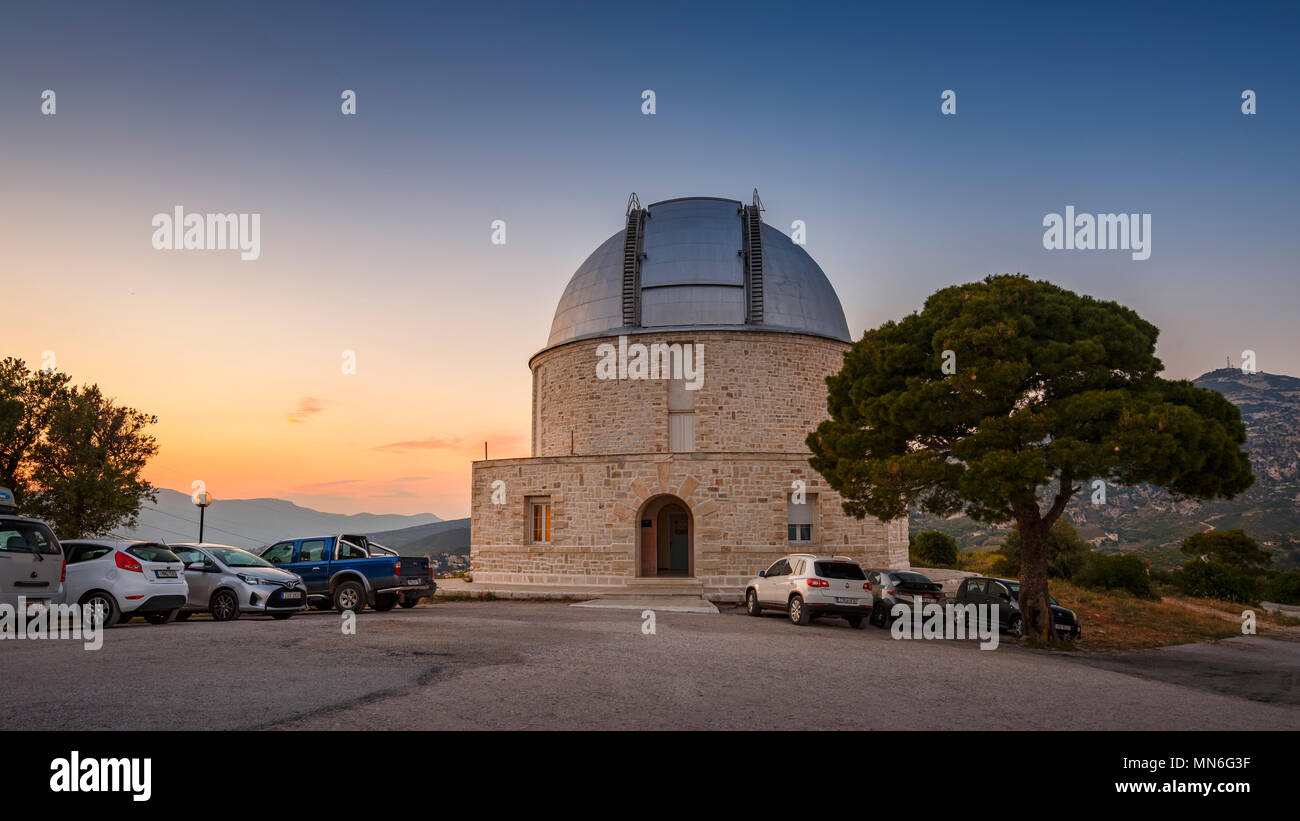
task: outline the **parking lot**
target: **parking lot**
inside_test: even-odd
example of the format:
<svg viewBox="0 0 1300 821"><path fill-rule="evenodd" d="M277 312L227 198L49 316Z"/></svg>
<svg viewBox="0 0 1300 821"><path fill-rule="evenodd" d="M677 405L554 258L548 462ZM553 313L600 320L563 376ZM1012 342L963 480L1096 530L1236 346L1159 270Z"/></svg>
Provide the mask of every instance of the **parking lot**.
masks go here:
<svg viewBox="0 0 1300 821"><path fill-rule="evenodd" d="M995 651L980 651L975 643L894 640L874 627L856 631L834 618L799 629L779 615L756 619L728 607L719 615L657 614L655 635L645 635L639 612L572 608L561 602L438 601L407 611L360 614L355 635L343 635L337 612L308 612L283 622L258 617L217 624L203 617L158 627L137 621L107 631L102 649L87 652L78 641L0 641L5 700L0 729L784 729L1166 729L1300 729L1300 643L1256 638L1114 656L1037 652L1005 644Z"/></svg>

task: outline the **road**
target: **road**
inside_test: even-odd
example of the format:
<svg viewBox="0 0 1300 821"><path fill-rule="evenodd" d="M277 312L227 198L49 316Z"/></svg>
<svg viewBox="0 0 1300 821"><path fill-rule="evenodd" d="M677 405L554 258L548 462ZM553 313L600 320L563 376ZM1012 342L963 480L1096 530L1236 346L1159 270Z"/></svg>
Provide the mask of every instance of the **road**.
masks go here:
<svg viewBox="0 0 1300 821"><path fill-rule="evenodd" d="M338 613L304 613L284 623L257 617L224 624L201 619L158 627L138 621L107 631L102 650L88 651L75 641L0 641L5 710L0 712L0 729L867 729L1300 729L1300 643L1256 638L1114 656L1039 652L1007 645L985 652L972 643L894 640L874 627L856 631L834 618L800 629L776 614L756 620L733 608L716 615L658 614L655 635L644 635L639 612L572 608L560 602L443 601L406 611L361 614L355 635L343 635Z"/></svg>

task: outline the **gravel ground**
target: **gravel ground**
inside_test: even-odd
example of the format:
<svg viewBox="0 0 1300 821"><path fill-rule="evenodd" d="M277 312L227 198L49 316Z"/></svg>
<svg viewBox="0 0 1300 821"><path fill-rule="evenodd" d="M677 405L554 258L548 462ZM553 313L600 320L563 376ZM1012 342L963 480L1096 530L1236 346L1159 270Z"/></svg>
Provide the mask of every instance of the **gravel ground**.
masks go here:
<svg viewBox="0 0 1300 821"><path fill-rule="evenodd" d="M5 694L0 729L804 729L1300 729L1300 643L1254 638L1104 657L1032 651L1006 645L984 652L973 643L895 640L874 626L855 631L836 618L798 629L776 614L756 620L731 607L717 615L657 614L655 635L644 635L639 612L579 609L557 602L453 601L358 617L356 635L342 635L338 613L306 613L284 622L256 617L223 624L200 619L163 626L135 622L107 631L103 648L91 653L72 641L0 641L0 666Z"/></svg>

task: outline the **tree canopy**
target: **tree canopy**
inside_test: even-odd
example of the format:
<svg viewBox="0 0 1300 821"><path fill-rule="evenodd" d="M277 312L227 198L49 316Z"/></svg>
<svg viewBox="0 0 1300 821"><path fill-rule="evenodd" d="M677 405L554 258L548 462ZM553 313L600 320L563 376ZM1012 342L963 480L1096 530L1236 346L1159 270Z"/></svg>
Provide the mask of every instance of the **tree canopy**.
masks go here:
<svg viewBox="0 0 1300 821"><path fill-rule="evenodd" d="M48 520L60 539L104 535L116 528L135 526L141 501L155 498L153 486L141 476L145 465L157 452L156 440L144 431L157 418L117 404L94 385L73 388L67 375L44 371L29 371L22 359L0 359L0 485L12 488L22 512Z"/></svg>
<svg viewBox="0 0 1300 821"><path fill-rule="evenodd" d="M829 417L808 438L812 465L843 498L846 513L889 519L904 516L913 505L943 517L961 511L984 523L1016 520L1022 540L1021 601L1027 633L1050 639L1046 605L1046 537L1083 480L1096 479L1119 485L1149 483L1190 498L1233 497L1253 482L1239 410L1221 395L1185 381L1161 379L1162 363L1155 355L1158 330L1130 308L1017 275L993 275L980 282L946 287L929 297L921 311L866 332L846 355L842 369L827 379Z"/></svg>

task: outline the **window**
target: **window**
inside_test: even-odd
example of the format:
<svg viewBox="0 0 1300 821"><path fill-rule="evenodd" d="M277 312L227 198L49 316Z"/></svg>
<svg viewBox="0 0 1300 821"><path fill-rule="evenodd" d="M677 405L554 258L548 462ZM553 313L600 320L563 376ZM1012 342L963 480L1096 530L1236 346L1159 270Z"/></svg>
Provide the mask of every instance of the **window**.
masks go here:
<svg viewBox="0 0 1300 821"><path fill-rule="evenodd" d="M816 575L823 578L861 581L865 581L866 577L859 565L851 562L836 561L815 562Z"/></svg>
<svg viewBox="0 0 1300 821"><path fill-rule="evenodd" d="M67 560L68 564L74 564L87 561L91 561L102 557L112 552L112 548L106 546L96 545L78 545L71 548L68 553Z"/></svg>
<svg viewBox="0 0 1300 821"><path fill-rule="evenodd" d="M139 544L127 548L125 552L134 557L143 561L151 562L174 563L179 562L179 558L170 550L163 546L155 544Z"/></svg>
<svg viewBox="0 0 1300 821"><path fill-rule="evenodd" d="M349 542L340 540L337 553L340 560L347 559L363 559L369 557L364 549Z"/></svg>
<svg viewBox="0 0 1300 821"><path fill-rule="evenodd" d="M675 453L686 453L695 452L695 419L694 402L697 391L687 390L685 380L672 378L669 382L668 408L669 414L669 451Z"/></svg>
<svg viewBox="0 0 1300 821"><path fill-rule="evenodd" d="M268 561L273 564L282 564L292 562L294 542L281 542L268 549L262 556Z"/></svg>
<svg viewBox="0 0 1300 821"><path fill-rule="evenodd" d="M765 577L777 577L790 575L790 566L788 560L782 559L774 563L765 573Z"/></svg>
<svg viewBox="0 0 1300 821"><path fill-rule="evenodd" d="M187 566L193 563L207 564L207 557L200 551L194 548L178 547L172 550Z"/></svg>
<svg viewBox="0 0 1300 821"><path fill-rule="evenodd" d="M1006 586L997 582L993 582L989 588L989 594L994 597L1009 601L1012 597Z"/></svg>
<svg viewBox="0 0 1300 821"><path fill-rule="evenodd" d="M325 555L326 545L326 539L315 539L311 540L304 540L301 544L299 552L299 561L308 562L322 561Z"/></svg>
<svg viewBox="0 0 1300 821"><path fill-rule="evenodd" d="M61 552L58 544L49 528L42 524L17 521L5 521L0 527L0 552L31 553L36 552L47 555L57 555Z"/></svg>
<svg viewBox="0 0 1300 821"><path fill-rule="evenodd" d="M787 508L787 540L792 543L810 543L814 541L813 533L817 494L805 494L804 498L802 503L796 503L793 493L788 499Z"/></svg>
<svg viewBox="0 0 1300 821"><path fill-rule="evenodd" d="M530 522L529 527L530 543L537 544L551 543L551 506L549 498L529 499L529 511Z"/></svg>

